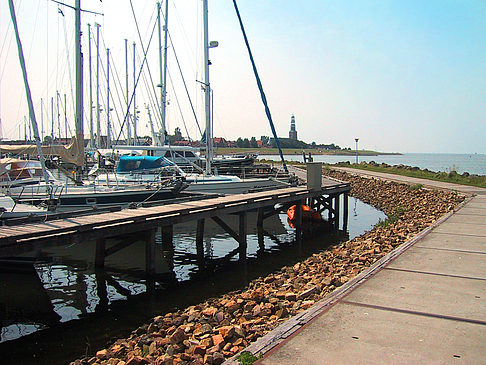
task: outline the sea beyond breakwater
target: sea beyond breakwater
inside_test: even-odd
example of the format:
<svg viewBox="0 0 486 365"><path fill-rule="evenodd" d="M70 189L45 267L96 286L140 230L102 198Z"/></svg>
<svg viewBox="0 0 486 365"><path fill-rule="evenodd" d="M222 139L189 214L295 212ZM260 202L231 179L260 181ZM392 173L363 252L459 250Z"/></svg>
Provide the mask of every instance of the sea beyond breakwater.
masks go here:
<svg viewBox="0 0 486 365"><path fill-rule="evenodd" d="M448 172L455 171L460 174L467 172L468 174L486 175L486 154L460 154L438 153L404 153L394 155L358 156L358 162L366 162L368 163L373 161L379 164L384 163L392 166L403 165L425 169L436 172ZM356 156L328 155L312 155L314 162L321 162L329 164L335 164L341 162L345 162L356 163ZM302 152L298 155L285 154L284 149L284 158L288 161L304 162ZM276 154L274 155L261 155L260 159L280 161L280 156Z"/></svg>
<svg viewBox="0 0 486 365"><path fill-rule="evenodd" d="M325 174L352 183L351 194L385 212L388 217L369 232L350 240L331 247L291 266L284 267L274 273L253 280L245 289L236 291L154 318L134 331L130 337L118 340L107 348L97 351L95 356L75 360L70 364L99 364L122 365L145 364L220 364L292 316L308 308L401 244L405 242L459 204L465 197L455 192L425 189L421 187L374 179L369 179L331 170L325 170Z"/></svg>

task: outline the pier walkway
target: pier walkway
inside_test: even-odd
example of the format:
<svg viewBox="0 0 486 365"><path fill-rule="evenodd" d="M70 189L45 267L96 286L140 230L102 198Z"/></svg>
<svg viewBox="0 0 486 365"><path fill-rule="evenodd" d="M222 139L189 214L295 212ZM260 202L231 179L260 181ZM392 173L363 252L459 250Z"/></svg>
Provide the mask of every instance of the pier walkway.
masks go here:
<svg viewBox="0 0 486 365"><path fill-rule="evenodd" d="M448 188L468 194L475 193L460 209L443 217L437 223L395 250L313 307L286 322L248 348L253 353L265 353L264 357L255 363L268 365L301 364L410 364L414 363L439 364L485 364L486 358L486 189L465 186L344 168L347 172L439 188Z"/></svg>

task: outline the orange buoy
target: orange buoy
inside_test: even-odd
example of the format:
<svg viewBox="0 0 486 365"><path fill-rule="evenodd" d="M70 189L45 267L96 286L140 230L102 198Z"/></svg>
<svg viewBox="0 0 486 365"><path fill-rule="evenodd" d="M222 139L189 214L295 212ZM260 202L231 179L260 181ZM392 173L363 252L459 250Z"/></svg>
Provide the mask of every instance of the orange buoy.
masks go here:
<svg viewBox="0 0 486 365"><path fill-rule="evenodd" d="M322 217L321 216L318 212L306 205L302 205L302 219L305 221L322 221ZM296 217L296 211L297 205L293 205L287 209L287 215L290 221L293 221Z"/></svg>

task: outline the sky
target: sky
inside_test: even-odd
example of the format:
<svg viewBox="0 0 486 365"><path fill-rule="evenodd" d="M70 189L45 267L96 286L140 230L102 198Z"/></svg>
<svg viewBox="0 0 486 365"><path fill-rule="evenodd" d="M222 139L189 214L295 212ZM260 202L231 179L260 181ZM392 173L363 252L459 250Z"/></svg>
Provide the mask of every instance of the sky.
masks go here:
<svg viewBox="0 0 486 365"><path fill-rule="evenodd" d="M288 137L291 114L295 115L299 140L335 145L354 148L354 139L359 137L359 148L389 152L486 153L486 3L482 0L392 1L380 0L340 1L240 0L238 4L278 135ZM143 59L142 42L147 50L147 65L137 87L138 135L149 135L147 104L155 124L159 121L155 98L159 95L159 79L157 33L149 40L154 24L156 2L152 0L131 0L141 36L137 32L129 0L82 0L82 9L105 14L100 15L84 12L82 16L85 81L85 134L89 134L88 39L87 24L101 23L101 57L100 96L102 129L106 130L106 46L111 50L111 119L117 135L125 113L125 38L129 46L129 94L133 93L133 41L137 44L137 71ZM74 11L48 0L14 0L37 118L45 134L51 133L51 98L62 106L58 123L55 111L54 124L55 133L65 134L64 108L68 126L67 134L72 133L73 107ZM228 139L259 137L271 133L233 6L230 0L209 0L209 39L219 41L219 46L210 50L210 80L214 95L214 134ZM171 134L177 126L194 139L201 137L175 59L176 54L200 125L203 130L202 65L202 0L169 0L169 31L173 42L169 49L168 67L170 78L168 85L167 128ZM7 0L0 4L0 111L3 138L16 139L24 134L24 118L28 112ZM96 61L92 42L93 71ZM67 4L74 5L74 0L66 0Z"/></svg>

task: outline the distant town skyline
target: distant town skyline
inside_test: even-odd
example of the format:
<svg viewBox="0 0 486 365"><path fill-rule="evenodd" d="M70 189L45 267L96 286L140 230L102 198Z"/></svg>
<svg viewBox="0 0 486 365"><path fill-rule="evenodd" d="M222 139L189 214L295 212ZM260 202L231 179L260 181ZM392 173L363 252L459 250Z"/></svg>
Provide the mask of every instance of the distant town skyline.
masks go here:
<svg viewBox="0 0 486 365"><path fill-rule="evenodd" d="M463 1L435 0L424 2L371 0L340 2L311 0L304 2L282 1L278 3L247 0L238 2L278 135L288 137L291 116L295 115L299 141L334 144L354 148L354 139L359 138L359 148L389 152L486 153L486 41L486 2L478 0ZM215 135L230 140L271 134L231 1L213 1L209 0L209 39L219 41L219 47L210 50L211 68L211 84L214 90ZM51 131L47 121L51 112L51 100L59 90L61 105L67 93L67 115L70 125L65 132L62 112L60 126L62 135L72 132L72 70L73 12L68 8L45 0L15 1L37 118L43 120L45 132ZM189 105L174 56L175 49L200 123L202 119L201 75L201 0L170 0L169 5L169 30L174 44L169 46L169 70L170 78L167 128L171 134L177 126L192 138L201 137ZM112 81L115 128L123 118L125 74L124 38L128 39L129 50L137 43L137 65L141 65L143 54L129 1L100 0L82 0L83 9L105 14L83 13L83 47L85 76L88 71L87 23L91 24L92 37L95 22L101 23L102 69L106 63L106 47L111 49L113 60ZM17 138L22 132L24 115L28 114L7 1L2 1L0 5L0 114L4 137ZM145 74L139 88L154 86L155 91L137 91L137 103L141 136L149 134L146 105L158 92L158 58L155 33L147 55L152 74L152 80ZM146 47L154 26L155 0L137 0L134 5L141 36ZM88 93L85 97L85 117L89 118ZM105 103L106 93L104 85L101 94L101 103Z"/></svg>

